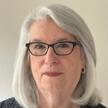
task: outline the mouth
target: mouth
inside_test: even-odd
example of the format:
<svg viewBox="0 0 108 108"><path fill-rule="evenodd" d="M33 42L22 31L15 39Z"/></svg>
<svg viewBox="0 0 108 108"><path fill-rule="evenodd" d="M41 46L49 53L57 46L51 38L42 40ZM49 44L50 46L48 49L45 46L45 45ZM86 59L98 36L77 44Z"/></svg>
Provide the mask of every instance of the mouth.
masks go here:
<svg viewBox="0 0 108 108"><path fill-rule="evenodd" d="M46 72L42 74L50 77L57 77L63 74L64 73L58 72Z"/></svg>

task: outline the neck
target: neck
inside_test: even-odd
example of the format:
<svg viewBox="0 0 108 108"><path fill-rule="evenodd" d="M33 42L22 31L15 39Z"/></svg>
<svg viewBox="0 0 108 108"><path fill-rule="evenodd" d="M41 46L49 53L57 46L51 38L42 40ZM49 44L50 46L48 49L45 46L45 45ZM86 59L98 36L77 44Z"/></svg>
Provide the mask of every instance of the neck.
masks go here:
<svg viewBox="0 0 108 108"><path fill-rule="evenodd" d="M45 97L39 98L39 108L80 108L80 107L72 103L70 98L69 98L63 97L65 98L61 97L57 97L59 96L53 97L55 96L49 97L51 96L47 96Z"/></svg>

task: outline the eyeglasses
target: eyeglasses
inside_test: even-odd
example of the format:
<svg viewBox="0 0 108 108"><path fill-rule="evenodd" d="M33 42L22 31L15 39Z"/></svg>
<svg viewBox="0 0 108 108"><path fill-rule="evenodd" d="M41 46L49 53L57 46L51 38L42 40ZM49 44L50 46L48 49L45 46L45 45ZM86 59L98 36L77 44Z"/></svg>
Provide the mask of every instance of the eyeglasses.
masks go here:
<svg viewBox="0 0 108 108"><path fill-rule="evenodd" d="M68 41L64 41L62 42L58 42L53 44L49 44L42 42L34 42L26 43L26 46L28 50L32 55L37 56L42 56L47 54L49 47L52 47L56 55L63 56L71 54L73 50L76 45L80 45L81 46L80 42L75 41L77 42Z"/></svg>

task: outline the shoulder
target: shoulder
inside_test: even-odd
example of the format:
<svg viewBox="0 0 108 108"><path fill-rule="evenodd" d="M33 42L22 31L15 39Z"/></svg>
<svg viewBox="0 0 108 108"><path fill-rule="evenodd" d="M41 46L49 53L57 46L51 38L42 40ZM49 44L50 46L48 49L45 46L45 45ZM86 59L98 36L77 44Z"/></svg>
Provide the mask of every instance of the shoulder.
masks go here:
<svg viewBox="0 0 108 108"><path fill-rule="evenodd" d="M108 108L101 104L99 104L94 106L92 105L87 105L80 107L83 108Z"/></svg>
<svg viewBox="0 0 108 108"><path fill-rule="evenodd" d="M107 107L101 104L97 105L98 106L94 108L107 108Z"/></svg>
<svg viewBox="0 0 108 108"><path fill-rule="evenodd" d="M0 103L0 108L22 108L17 102L15 99L16 98L10 98L5 100L1 102Z"/></svg>

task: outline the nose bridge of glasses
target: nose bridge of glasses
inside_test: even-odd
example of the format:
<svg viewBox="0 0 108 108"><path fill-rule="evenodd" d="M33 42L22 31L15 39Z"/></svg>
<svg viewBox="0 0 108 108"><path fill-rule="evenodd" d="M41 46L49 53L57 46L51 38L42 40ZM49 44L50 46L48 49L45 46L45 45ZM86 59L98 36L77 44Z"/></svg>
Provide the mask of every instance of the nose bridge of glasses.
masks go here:
<svg viewBox="0 0 108 108"><path fill-rule="evenodd" d="M50 47L54 49L54 45L56 44L48 44L48 47Z"/></svg>
<svg viewBox="0 0 108 108"><path fill-rule="evenodd" d="M56 54L54 47L55 44L46 44L48 45L47 54L48 52L50 47L53 48L49 50L54 50L52 51Z"/></svg>

